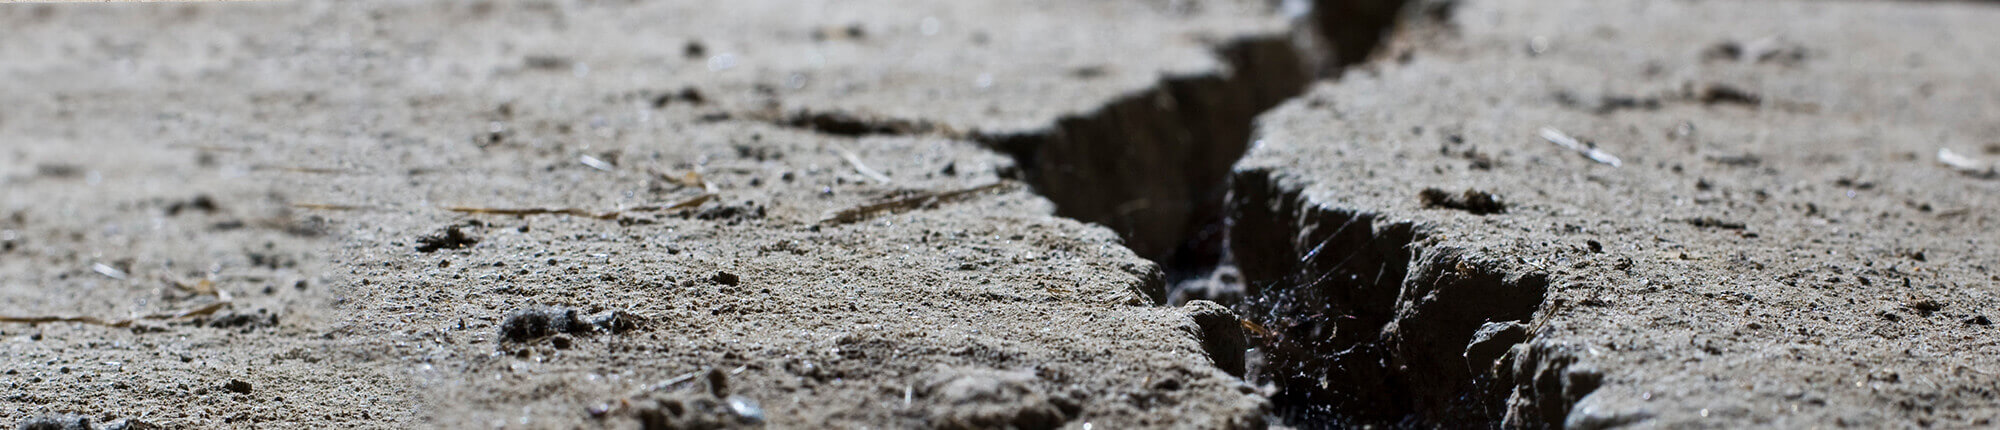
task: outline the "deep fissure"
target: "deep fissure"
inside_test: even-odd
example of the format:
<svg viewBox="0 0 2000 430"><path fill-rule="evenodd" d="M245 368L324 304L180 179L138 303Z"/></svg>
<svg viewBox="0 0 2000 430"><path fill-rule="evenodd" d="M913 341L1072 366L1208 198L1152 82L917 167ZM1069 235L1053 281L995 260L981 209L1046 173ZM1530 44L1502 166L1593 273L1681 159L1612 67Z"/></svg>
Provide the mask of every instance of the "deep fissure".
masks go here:
<svg viewBox="0 0 2000 430"><path fill-rule="evenodd" d="M1584 384L1559 383L1552 394L1545 379L1566 378L1562 351L1526 350L1527 324L1542 305L1548 281L1538 274L1510 274L1455 249L1420 246L1429 233L1409 222L1388 222L1367 211L1317 207L1275 183L1272 171L1230 172L1252 142L1255 117L1305 92L1312 82L1370 58L1405 14L1437 20L1449 14L1448 2L1391 0L1317 0L1291 36L1239 39L1215 49L1230 67L1228 74L1167 77L1152 89L1123 97L1086 115L1063 118L1049 127L1029 132L973 135L978 140L1013 157L1037 192L1056 203L1058 215L1104 225L1119 233L1135 253L1159 263L1169 279L1171 303L1207 298L1233 307L1252 328L1252 382L1273 384L1274 418L1293 426L1311 428L1356 425L1492 427L1511 417L1516 425L1557 426Z"/></svg>

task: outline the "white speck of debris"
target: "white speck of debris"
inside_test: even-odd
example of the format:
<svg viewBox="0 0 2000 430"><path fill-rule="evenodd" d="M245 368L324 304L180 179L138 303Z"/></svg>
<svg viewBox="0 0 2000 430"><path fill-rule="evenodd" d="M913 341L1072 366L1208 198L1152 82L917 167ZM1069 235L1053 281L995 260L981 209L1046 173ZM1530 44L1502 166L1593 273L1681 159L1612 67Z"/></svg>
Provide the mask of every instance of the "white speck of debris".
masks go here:
<svg viewBox="0 0 2000 430"><path fill-rule="evenodd" d="M941 23L939 19L931 16L926 16L920 21L919 28L920 32L925 36L932 36L938 34L941 29Z"/></svg>
<svg viewBox="0 0 2000 430"><path fill-rule="evenodd" d="M712 72L717 72L727 70L733 68L737 65L737 60L735 54L723 53L709 58L706 63L707 69Z"/></svg>
<svg viewBox="0 0 2000 430"><path fill-rule="evenodd" d="M1540 129L1540 135L1549 142L1580 153L1594 161L1616 167L1622 167L1622 162L1619 158L1592 146L1584 144L1556 129L1545 127Z"/></svg>
<svg viewBox="0 0 2000 430"><path fill-rule="evenodd" d="M123 271L102 263L94 263L91 269L95 272L108 277L120 280L127 279L127 274Z"/></svg>
<svg viewBox="0 0 2000 430"><path fill-rule="evenodd" d="M1539 55L1547 52L1550 48L1550 39L1545 36L1533 36L1529 42L1529 53L1533 55Z"/></svg>
<svg viewBox="0 0 2000 430"><path fill-rule="evenodd" d="M1940 148L1937 153L1938 162L1948 167L1963 174L1979 177L1989 178L2000 176L2000 171L1995 171L2000 168L2000 163L1990 163L1962 155L1945 148Z"/></svg>
<svg viewBox="0 0 2000 430"><path fill-rule="evenodd" d="M579 158L579 162L589 167L603 171L612 171L616 167L605 161L590 155L581 155Z"/></svg>

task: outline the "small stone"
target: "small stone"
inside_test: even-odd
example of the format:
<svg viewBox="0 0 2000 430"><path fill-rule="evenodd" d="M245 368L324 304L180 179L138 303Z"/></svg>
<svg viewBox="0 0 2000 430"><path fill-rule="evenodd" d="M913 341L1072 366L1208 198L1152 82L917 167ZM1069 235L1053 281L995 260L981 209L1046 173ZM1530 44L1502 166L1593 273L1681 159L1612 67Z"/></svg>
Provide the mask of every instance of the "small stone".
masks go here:
<svg viewBox="0 0 2000 430"><path fill-rule="evenodd" d="M557 349L569 349L573 344L573 340L567 336L558 334L549 338L551 346Z"/></svg>
<svg viewBox="0 0 2000 430"><path fill-rule="evenodd" d="M739 421L752 424L761 423L764 419L764 412L756 401L742 396L733 395L726 398L726 403L730 411L737 417Z"/></svg>
<svg viewBox="0 0 2000 430"><path fill-rule="evenodd" d="M227 383L222 386L225 390L239 394L250 394L253 390L252 384L246 381L236 379L232 379Z"/></svg>
<svg viewBox="0 0 2000 430"><path fill-rule="evenodd" d="M1035 384L1037 379L1033 374L1022 371L1003 371L991 369L969 369L940 367L924 384L922 394L934 403L930 408L929 426L941 429L983 429L1000 428L1029 429L1057 429L1072 417L1055 400L1040 391Z"/></svg>
<svg viewBox="0 0 2000 430"><path fill-rule="evenodd" d="M735 286L739 284L740 280L737 275L727 272L718 272L710 278L715 283L731 286Z"/></svg>
<svg viewBox="0 0 2000 430"><path fill-rule="evenodd" d="M1460 210L1479 215L1506 213L1506 205L1496 196L1488 192L1469 189L1459 194L1453 194L1437 188L1426 188L1419 193L1419 198L1425 208L1443 208Z"/></svg>
<svg viewBox="0 0 2000 430"><path fill-rule="evenodd" d="M462 231L460 226L454 225L446 227L443 231L417 238L418 245L415 249L420 252L429 253L444 249L462 249L478 243L481 239L469 235Z"/></svg>

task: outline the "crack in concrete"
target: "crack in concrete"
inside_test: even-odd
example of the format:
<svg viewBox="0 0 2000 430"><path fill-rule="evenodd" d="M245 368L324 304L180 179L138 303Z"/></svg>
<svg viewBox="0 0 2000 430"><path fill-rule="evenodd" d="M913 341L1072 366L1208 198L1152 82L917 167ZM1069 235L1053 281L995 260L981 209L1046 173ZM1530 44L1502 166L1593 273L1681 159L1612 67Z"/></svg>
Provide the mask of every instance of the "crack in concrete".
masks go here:
<svg viewBox="0 0 2000 430"><path fill-rule="evenodd" d="M1510 418L1516 423L1554 425L1589 390L1559 347L1527 344L1529 322L1543 304L1549 281L1541 274L1506 273L1457 249L1428 246L1423 225L1385 220L1365 209L1316 207L1267 171L1230 171L1251 143L1256 116L1304 93L1312 82L1369 59L1404 16L1442 20L1450 14L1449 2L1389 0L1317 0L1289 34L1236 39L1214 49L1229 67L1222 73L1164 77L1153 87L1126 95L1085 114L1066 117L1040 129L1013 133L959 132L928 122L834 112L794 112L769 122L835 136L928 135L975 140L1014 158L1034 191L1056 203L1057 215L1107 226L1121 235L1134 253L1161 264L1176 291L1202 281L1238 292L1173 292L1171 303L1208 298L1231 304L1251 328L1253 352L1246 378L1267 385L1278 421L1305 428L1345 425L1395 425L1494 426ZM1231 278L1240 269L1241 279L1206 279L1222 273Z"/></svg>

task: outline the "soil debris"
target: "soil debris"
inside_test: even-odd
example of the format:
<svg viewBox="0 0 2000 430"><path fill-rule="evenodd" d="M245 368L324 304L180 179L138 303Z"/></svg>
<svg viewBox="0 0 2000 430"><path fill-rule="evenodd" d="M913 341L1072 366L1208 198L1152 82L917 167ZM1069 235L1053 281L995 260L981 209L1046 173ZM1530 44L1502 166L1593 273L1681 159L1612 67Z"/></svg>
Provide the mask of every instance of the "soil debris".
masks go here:
<svg viewBox="0 0 2000 430"><path fill-rule="evenodd" d="M499 327L499 334L504 341L524 342L562 333L584 333L592 330L592 325L579 320L577 310L566 308L537 308L515 310L505 317Z"/></svg>
<svg viewBox="0 0 2000 430"><path fill-rule="evenodd" d="M855 137L870 135L907 135L928 133L938 130L937 126L928 122L893 119L867 118L843 112L825 112L797 111L780 121L781 125L808 129L832 135Z"/></svg>
<svg viewBox="0 0 2000 430"><path fill-rule="evenodd" d="M250 329L277 326L279 316L264 309L258 309L253 312L247 311L232 311L212 316L203 321L196 321L197 324L213 328L241 328Z"/></svg>
<svg viewBox="0 0 2000 430"><path fill-rule="evenodd" d="M1746 224L1739 222L1729 221L1710 216L1703 216L1678 220L1696 227L1709 228L1718 228L1734 230L1741 230L1746 228Z"/></svg>
<svg viewBox="0 0 2000 430"><path fill-rule="evenodd" d="M1419 197L1425 208L1443 208L1460 210L1479 215L1506 213L1506 205L1496 196L1488 192L1468 189L1458 194L1453 194L1437 188L1426 188L1419 193Z"/></svg>
<svg viewBox="0 0 2000 430"><path fill-rule="evenodd" d="M1806 59L1807 53L1805 48L1796 44L1774 38L1765 38L1747 42L1723 41L1709 48L1703 55L1705 59L1713 61L1734 61L1746 63L1775 63L1785 65L1797 65Z"/></svg>
<svg viewBox="0 0 2000 430"><path fill-rule="evenodd" d="M1705 86L1694 98L1705 105L1728 104L1735 104L1754 107L1760 104L1762 100L1760 96L1749 91L1725 84L1712 84Z"/></svg>
<svg viewBox="0 0 2000 430"><path fill-rule="evenodd" d="M417 238L418 245L415 249L419 252L430 253L443 249L461 249L472 246L481 240L477 237L471 236L465 233L459 225L452 225L439 232Z"/></svg>
<svg viewBox="0 0 2000 430"><path fill-rule="evenodd" d="M513 310L504 318L499 326L499 333L502 341L525 342L561 334L587 335L600 331L615 334L619 334L642 327L650 321L646 318L623 311L615 310L587 321L580 317L580 312L574 308L544 307Z"/></svg>
<svg viewBox="0 0 2000 430"><path fill-rule="evenodd" d="M1738 167L1754 167L1762 164L1762 158L1753 154L1744 154L1740 155L1711 155L1703 157L1707 161L1727 166Z"/></svg>
<svg viewBox="0 0 2000 430"><path fill-rule="evenodd" d="M677 92L666 93L660 94L652 98L651 103L654 108L662 108L676 102L698 105L705 103L706 98L697 89L690 87L686 87Z"/></svg>
<svg viewBox="0 0 2000 430"><path fill-rule="evenodd" d="M996 183L949 191L927 191L917 192L912 195L879 201L839 211L821 222L822 225L834 225L847 224L862 221L886 214L900 213L916 209L934 207L940 204L958 201L983 193L1011 188L1016 182L1002 180Z"/></svg>
<svg viewBox="0 0 2000 430"><path fill-rule="evenodd" d="M166 215L171 216L176 216L186 210L198 210L204 213L214 213L220 208L211 197L205 194L202 194L185 201L177 201L169 205L165 210Z"/></svg>

